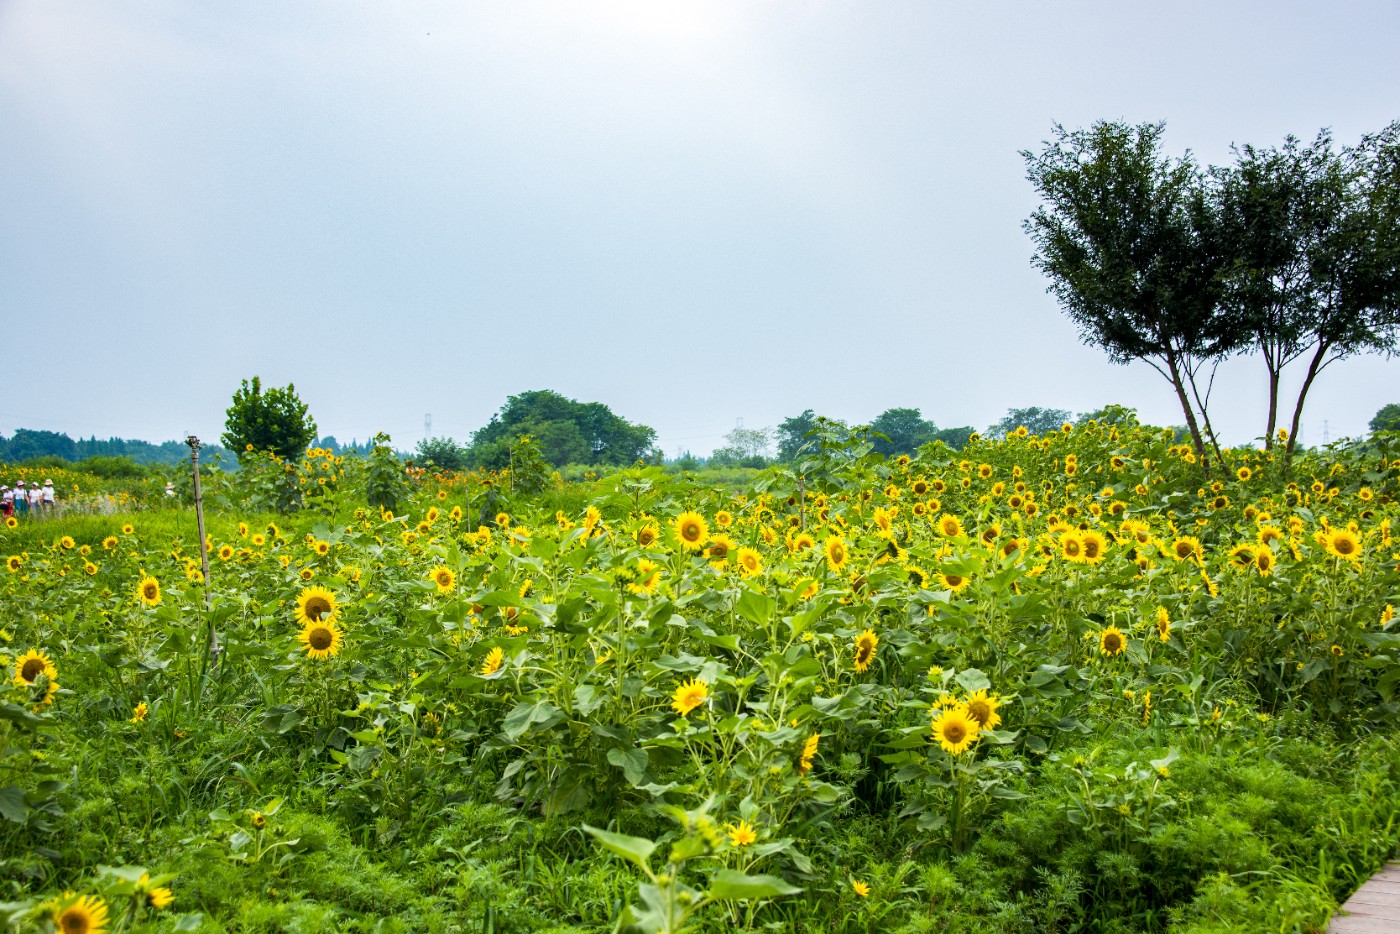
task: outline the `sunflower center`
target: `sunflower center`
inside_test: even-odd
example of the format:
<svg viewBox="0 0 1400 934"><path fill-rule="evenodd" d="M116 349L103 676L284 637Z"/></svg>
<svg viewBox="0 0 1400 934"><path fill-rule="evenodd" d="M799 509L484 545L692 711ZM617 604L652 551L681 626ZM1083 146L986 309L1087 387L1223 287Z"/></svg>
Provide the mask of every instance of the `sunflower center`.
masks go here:
<svg viewBox="0 0 1400 934"><path fill-rule="evenodd" d="M845 552L844 548L837 546L832 549L831 555L833 562L839 564L844 562L845 558Z"/></svg>
<svg viewBox="0 0 1400 934"><path fill-rule="evenodd" d="M1342 555L1350 555L1354 550L1354 545L1348 538L1338 538L1334 544L1335 550Z"/></svg>
<svg viewBox="0 0 1400 934"><path fill-rule="evenodd" d="M311 598L306 602L305 611L306 616L313 621L318 621L324 616L330 612L331 608L329 602L323 597L316 596Z"/></svg>
<svg viewBox="0 0 1400 934"><path fill-rule="evenodd" d="M1092 559L1098 556L1098 545L1093 540L1084 542L1084 552L1086 557Z"/></svg>
<svg viewBox="0 0 1400 934"><path fill-rule="evenodd" d="M33 682L44 669L44 665L42 661L38 659L28 659L21 668L21 677L28 682Z"/></svg>
<svg viewBox="0 0 1400 934"><path fill-rule="evenodd" d="M645 529L638 533L638 542L643 545L650 545L654 539L653 533L649 529Z"/></svg>
<svg viewBox="0 0 1400 934"><path fill-rule="evenodd" d="M981 700L974 700L969 705L968 710L970 716L978 722L980 726L985 726L989 719L991 713L989 704L985 701Z"/></svg>
<svg viewBox="0 0 1400 934"><path fill-rule="evenodd" d="M944 738L951 744L955 745L961 743L966 736L967 732L965 725L957 721L954 721L944 724L943 729Z"/></svg>
<svg viewBox="0 0 1400 934"><path fill-rule="evenodd" d="M1120 637L1114 634L1108 634L1104 640L1104 646L1107 651L1111 653L1116 653L1121 650L1122 646Z"/></svg>
<svg viewBox="0 0 1400 934"><path fill-rule="evenodd" d="M1176 546L1176 554L1178 558L1183 559L1187 557L1191 554L1191 549L1189 545L1185 543L1178 543Z"/></svg>
<svg viewBox="0 0 1400 934"><path fill-rule="evenodd" d="M59 920L60 929L66 934L86 934L90 929L90 919L87 913L78 908L71 908L62 914Z"/></svg>
<svg viewBox="0 0 1400 934"><path fill-rule="evenodd" d="M728 546L723 543L717 542L711 545L711 556L717 558L723 558L727 556L728 552Z"/></svg>
<svg viewBox="0 0 1400 934"><path fill-rule="evenodd" d="M945 575L945 579L949 586L955 588L962 585L964 578L958 575Z"/></svg>
<svg viewBox="0 0 1400 934"><path fill-rule="evenodd" d="M146 600L154 600L158 593L158 588L156 584L152 583L148 583L143 588L143 594Z"/></svg>
<svg viewBox="0 0 1400 934"><path fill-rule="evenodd" d="M312 629L308 636L308 644L314 649L318 651L323 651L329 648L333 642L333 633L328 627L317 627Z"/></svg>

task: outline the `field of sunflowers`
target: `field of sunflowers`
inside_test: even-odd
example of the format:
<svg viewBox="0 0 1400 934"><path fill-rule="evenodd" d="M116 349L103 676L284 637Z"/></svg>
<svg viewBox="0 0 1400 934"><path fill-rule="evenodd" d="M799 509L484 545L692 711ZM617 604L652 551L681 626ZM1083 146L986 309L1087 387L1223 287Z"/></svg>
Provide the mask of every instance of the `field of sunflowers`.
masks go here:
<svg viewBox="0 0 1400 934"><path fill-rule="evenodd" d="M1208 472L1167 432L1123 420L883 459L860 433L826 425L798 463L769 469L740 489L641 467L578 483L523 484L511 473L376 481L362 461L317 451L281 469L302 509L263 513L236 495L251 471L220 481L209 516L207 580L190 509L38 522L0 531L6 696L0 710L0 909L16 931L676 932L680 931L1125 932L1321 932L1334 906L1392 854L1400 837L1399 628L1398 458L1380 441L1278 458L1266 450L1227 449Z"/></svg>

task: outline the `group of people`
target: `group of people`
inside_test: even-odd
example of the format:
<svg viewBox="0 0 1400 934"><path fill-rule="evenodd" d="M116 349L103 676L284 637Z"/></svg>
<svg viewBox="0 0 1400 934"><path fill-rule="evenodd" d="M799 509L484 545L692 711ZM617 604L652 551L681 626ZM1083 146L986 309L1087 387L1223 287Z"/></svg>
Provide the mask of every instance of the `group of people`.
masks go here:
<svg viewBox="0 0 1400 934"><path fill-rule="evenodd" d="M37 516L52 514L56 505L55 491L52 480L46 480L42 486L35 482L26 487L25 481L19 480L13 489L7 485L0 484L0 514L7 518L14 516Z"/></svg>

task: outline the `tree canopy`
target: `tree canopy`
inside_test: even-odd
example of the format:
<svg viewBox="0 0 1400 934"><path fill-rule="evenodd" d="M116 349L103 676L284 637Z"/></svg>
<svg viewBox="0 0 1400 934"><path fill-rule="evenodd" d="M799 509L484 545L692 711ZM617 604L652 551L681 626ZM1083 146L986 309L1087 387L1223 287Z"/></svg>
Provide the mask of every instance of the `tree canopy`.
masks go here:
<svg viewBox="0 0 1400 934"><path fill-rule="evenodd" d="M240 388L234 393L231 406L226 412L226 425L222 440L224 445L240 455L248 451L273 453L285 459L298 457L317 436L316 424L308 412L308 405L299 398L293 384L263 390L259 376L254 376L251 381L243 380Z"/></svg>
<svg viewBox="0 0 1400 934"><path fill-rule="evenodd" d="M1024 426L1031 434L1044 435L1059 431L1063 425L1071 420L1070 412L1061 409L1034 407L1008 409L1007 415L987 429L987 436L994 438L1003 438Z"/></svg>
<svg viewBox="0 0 1400 934"><path fill-rule="evenodd" d="M1370 421L1368 426L1371 431L1400 431L1400 403L1391 403L1382 407Z"/></svg>
<svg viewBox="0 0 1400 934"><path fill-rule="evenodd" d="M469 458L475 466L498 468L508 466L510 449L520 435L529 435L546 461L557 467L571 463L593 465L629 465L652 454L656 436L653 428L635 425L618 416L604 403L580 403L551 390L537 390L511 396L488 424L473 434Z"/></svg>

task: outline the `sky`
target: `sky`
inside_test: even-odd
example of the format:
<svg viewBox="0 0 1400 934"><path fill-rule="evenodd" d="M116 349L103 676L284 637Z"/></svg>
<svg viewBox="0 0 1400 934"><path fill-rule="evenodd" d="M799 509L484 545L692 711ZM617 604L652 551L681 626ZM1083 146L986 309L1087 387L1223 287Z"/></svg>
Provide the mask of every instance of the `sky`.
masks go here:
<svg viewBox="0 0 1400 934"><path fill-rule="evenodd" d="M861 423L894 406L916 407L940 426L989 426L1011 407L1048 406L1079 412L1122 403L1157 425L1183 422L1169 384L1145 365L1117 366L1082 340L1047 291L1022 224L1037 204L1019 151L1039 148L1057 121L1074 129L1101 119L1166 122L1166 151L1224 164L1234 142L1268 146L1327 127L1345 144L1400 117L1400 7L1393 2L950 3L803 0L453 3L0 0L0 433L23 427L161 441L194 432L214 440L241 379L296 386L323 434L362 440L383 429L405 450L431 432L465 441L514 393L547 387L655 428L664 453L711 451L734 426L767 427L806 410ZM1400 362L1371 356L1336 363L1317 380L1304 415L1304 441L1363 434L1377 408L1400 399ZM1245 357L1222 366L1211 413L1226 443L1246 443L1264 431L1263 362Z"/></svg>

